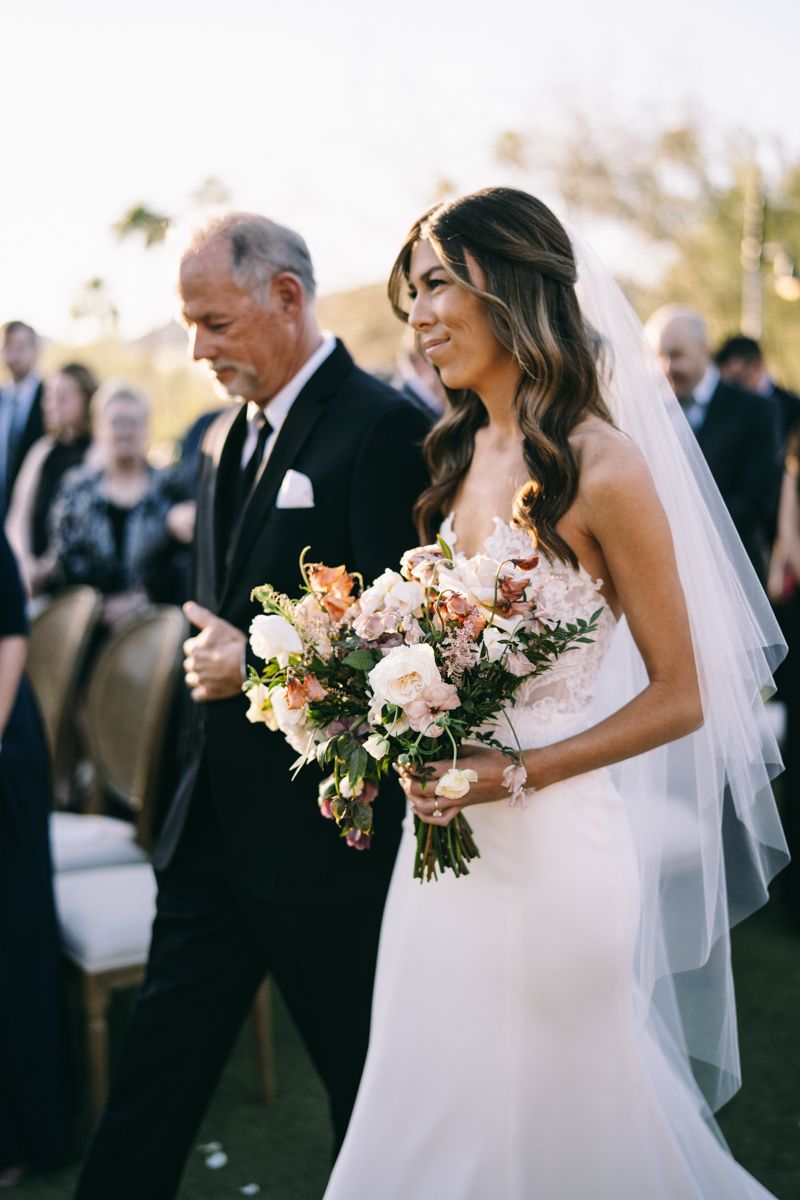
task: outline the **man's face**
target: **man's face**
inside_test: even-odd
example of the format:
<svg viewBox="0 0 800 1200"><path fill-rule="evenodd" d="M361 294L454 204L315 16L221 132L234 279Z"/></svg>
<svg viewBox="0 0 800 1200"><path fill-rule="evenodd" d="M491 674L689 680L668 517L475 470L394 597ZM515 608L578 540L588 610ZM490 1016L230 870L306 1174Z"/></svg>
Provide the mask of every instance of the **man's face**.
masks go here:
<svg viewBox="0 0 800 1200"><path fill-rule="evenodd" d="M230 268L230 248L225 238L217 238L183 261L180 268L179 289L183 319L189 330L193 359L205 362L214 376L219 394L265 404L276 395L295 372L293 357L297 339L296 314L287 313L274 284L267 303L260 303L233 281Z"/></svg>
<svg viewBox="0 0 800 1200"><path fill-rule="evenodd" d="M739 357L733 357L720 366L720 375L725 382L734 384L749 390L757 390L761 383L764 372L763 360L759 358L749 360Z"/></svg>
<svg viewBox="0 0 800 1200"><path fill-rule="evenodd" d="M681 317L675 317L662 329L655 351L679 401L687 398L703 378L710 360L710 352L704 340L700 338L692 323Z"/></svg>
<svg viewBox="0 0 800 1200"><path fill-rule="evenodd" d="M25 330L15 330L5 336L2 354L3 359L15 383L19 382L25 378L35 366L37 355L37 347L35 339Z"/></svg>

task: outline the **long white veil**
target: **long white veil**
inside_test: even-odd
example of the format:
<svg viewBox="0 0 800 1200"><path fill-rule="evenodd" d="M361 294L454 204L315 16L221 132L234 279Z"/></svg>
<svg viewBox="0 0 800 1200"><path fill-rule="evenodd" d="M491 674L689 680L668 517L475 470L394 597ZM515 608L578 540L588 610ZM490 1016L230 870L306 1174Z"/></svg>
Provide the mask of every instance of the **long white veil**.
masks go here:
<svg viewBox="0 0 800 1200"><path fill-rule="evenodd" d="M785 645L764 594L698 446L631 306L583 238L568 226L578 268L577 296L585 319L601 338L606 360L602 371L604 392L615 422L643 451L670 522L682 585L686 596L706 720L699 732L611 768L634 830L642 885L642 917L636 964L643 1018L673 1063L688 1080L690 1069L712 1111L731 1097L741 1083L728 929L766 902L769 880L789 859L769 781L782 769L779 750L760 709L772 689L772 672L785 653ZM598 721L637 695L648 682L643 662L623 619L599 678L594 715Z"/></svg>

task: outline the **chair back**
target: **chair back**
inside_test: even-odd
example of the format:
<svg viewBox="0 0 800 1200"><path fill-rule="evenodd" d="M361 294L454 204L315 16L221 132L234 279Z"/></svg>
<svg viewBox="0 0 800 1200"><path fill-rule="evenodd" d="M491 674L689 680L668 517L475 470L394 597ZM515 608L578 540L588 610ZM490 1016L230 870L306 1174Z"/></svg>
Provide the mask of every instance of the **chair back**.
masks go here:
<svg viewBox="0 0 800 1200"><path fill-rule="evenodd" d="M87 693L87 729L90 753L96 772L96 782L130 807L137 817L137 843L147 850L151 849L152 821L167 720L182 656L182 643L188 635L188 622L179 608L167 604L146 608L112 633L100 653L91 676Z"/></svg>
<svg viewBox="0 0 800 1200"><path fill-rule="evenodd" d="M26 665L26 672L41 711L49 747L54 781L58 784L67 768L72 715L82 668L102 606L102 596L90 586L76 586L65 590L50 600L32 620Z"/></svg>

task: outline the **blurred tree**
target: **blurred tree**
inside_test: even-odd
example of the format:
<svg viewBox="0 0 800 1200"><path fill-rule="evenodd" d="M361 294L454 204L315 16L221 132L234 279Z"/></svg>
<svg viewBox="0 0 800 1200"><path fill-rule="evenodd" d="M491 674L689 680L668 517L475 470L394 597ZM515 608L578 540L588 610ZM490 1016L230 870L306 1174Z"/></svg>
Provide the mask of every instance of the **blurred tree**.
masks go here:
<svg viewBox="0 0 800 1200"><path fill-rule="evenodd" d="M667 265L655 286L629 285L624 287L643 320L660 304L675 301L693 305L706 316L715 342L741 329L743 266L752 265L755 250L763 288L763 345L772 368L788 385L800 389L800 281L793 272L800 259L800 162L783 162L766 178L758 166L759 149L753 138L744 134L712 139L696 119L673 128L638 129L601 117L577 114L568 130L557 138L523 139L520 135L504 133L495 144L496 161L524 170L543 168L574 218L599 217L630 228L667 252ZM747 184L763 195L763 246L743 245Z"/></svg>
<svg viewBox="0 0 800 1200"><path fill-rule="evenodd" d="M147 247L163 242L172 223L171 217L154 213L142 204L132 206L119 222L115 223L112 228L120 240L134 233L143 233Z"/></svg>
<svg viewBox="0 0 800 1200"><path fill-rule="evenodd" d="M192 201L197 208L221 207L229 204L232 198L230 191L219 179L210 175L195 191L192 195Z"/></svg>
<svg viewBox="0 0 800 1200"><path fill-rule="evenodd" d="M104 281L96 277L83 284L77 294L70 311L73 320L92 318L96 322L99 340L115 338L117 331L118 312L110 296Z"/></svg>

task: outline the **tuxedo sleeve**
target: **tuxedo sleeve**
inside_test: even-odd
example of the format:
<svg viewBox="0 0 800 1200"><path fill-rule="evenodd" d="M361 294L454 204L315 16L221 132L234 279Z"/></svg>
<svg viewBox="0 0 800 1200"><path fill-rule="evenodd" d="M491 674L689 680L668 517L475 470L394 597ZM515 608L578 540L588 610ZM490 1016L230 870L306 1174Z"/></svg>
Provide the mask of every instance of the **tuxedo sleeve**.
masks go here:
<svg viewBox="0 0 800 1200"><path fill-rule="evenodd" d="M358 457L351 492L351 542L353 547L355 569L361 571L367 586L387 568L398 569L402 554L419 542L412 516L413 505L420 494L428 485L429 478L422 454L422 444L430 427L427 417L410 405L403 404L391 409L376 422L366 436Z"/></svg>
<svg viewBox="0 0 800 1200"><path fill-rule="evenodd" d="M739 488L728 499L729 510L738 529L745 531L760 527L766 528L771 526L781 474L778 438L776 405L770 401L763 401L752 406L745 439Z"/></svg>

